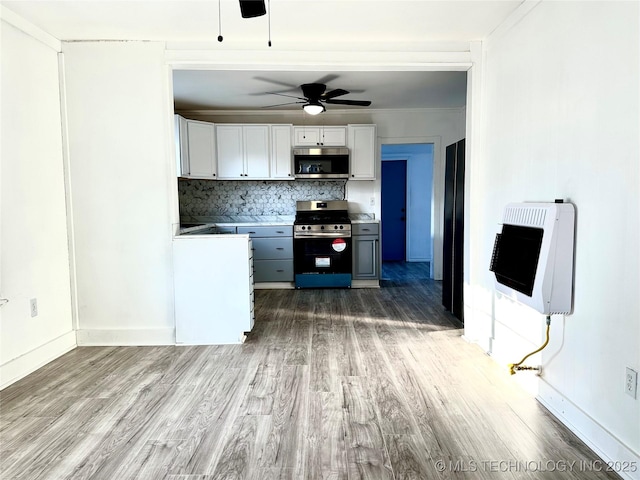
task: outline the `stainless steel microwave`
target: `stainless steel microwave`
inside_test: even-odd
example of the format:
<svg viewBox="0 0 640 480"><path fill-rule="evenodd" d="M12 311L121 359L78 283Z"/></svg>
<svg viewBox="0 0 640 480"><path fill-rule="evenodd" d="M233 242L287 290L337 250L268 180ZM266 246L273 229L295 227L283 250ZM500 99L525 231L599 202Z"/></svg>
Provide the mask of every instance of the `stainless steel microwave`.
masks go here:
<svg viewBox="0 0 640 480"><path fill-rule="evenodd" d="M349 179L349 149L345 147L311 147L309 148L294 148L293 152L294 172L297 179Z"/></svg>

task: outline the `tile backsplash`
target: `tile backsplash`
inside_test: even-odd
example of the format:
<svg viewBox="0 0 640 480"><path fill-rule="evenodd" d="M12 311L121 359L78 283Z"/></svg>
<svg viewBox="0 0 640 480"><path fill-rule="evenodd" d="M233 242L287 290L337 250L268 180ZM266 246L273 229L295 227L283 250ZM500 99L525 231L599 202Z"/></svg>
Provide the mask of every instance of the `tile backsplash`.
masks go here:
<svg viewBox="0 0 640 480"><path fill-rule="evenodd" d="M345 198L345 191L346 181L228 181L195 180L179 179L178 184L180 216L252 215L295 215L296 200L341 200Z"/></svg>

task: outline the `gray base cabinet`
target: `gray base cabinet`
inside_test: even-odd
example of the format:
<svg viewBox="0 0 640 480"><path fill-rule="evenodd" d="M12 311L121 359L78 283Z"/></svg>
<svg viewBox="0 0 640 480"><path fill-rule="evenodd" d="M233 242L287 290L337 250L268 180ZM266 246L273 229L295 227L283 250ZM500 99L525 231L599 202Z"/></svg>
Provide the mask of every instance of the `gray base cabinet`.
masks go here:
<svg viewBox="0 0 640 480"><path fill-rule="evenodd" d="M293 226L240 226L236 228L238 234L249 234L252 240L254 257L253 262L255 283L274 282L293 282L294 277L293 268Z"/></svg>
<svg viewBox="0 0 640 480"><path fill-rule="evenodd" d="M379 237L379 223L367 223L365 224L352 224L353 265L353 280L379 280L380 276L380 260Z"/></svg>

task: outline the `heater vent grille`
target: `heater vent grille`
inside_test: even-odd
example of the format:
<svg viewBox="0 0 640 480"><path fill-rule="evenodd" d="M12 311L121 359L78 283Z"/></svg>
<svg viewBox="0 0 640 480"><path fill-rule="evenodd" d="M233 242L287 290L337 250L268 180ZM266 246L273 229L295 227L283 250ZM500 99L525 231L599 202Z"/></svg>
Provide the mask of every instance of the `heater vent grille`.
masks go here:
<svg viewBox="0 0 640 480"><path fill-rule="evenodd" d="M532 207L506 207L504 215L504 223L508 224L537 227L544 227L546 216L548 209L546 208Z"/></svg>

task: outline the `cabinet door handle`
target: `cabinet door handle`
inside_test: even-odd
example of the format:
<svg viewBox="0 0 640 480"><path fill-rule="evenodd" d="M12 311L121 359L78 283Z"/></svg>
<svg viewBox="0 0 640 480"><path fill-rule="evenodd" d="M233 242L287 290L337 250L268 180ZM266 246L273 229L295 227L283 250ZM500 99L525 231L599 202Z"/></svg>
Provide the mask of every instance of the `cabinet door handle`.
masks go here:
<svg viewBox="0 0 640 480"><path fill-rule="evenodd" d="M247 233L251 234L255 234L256 232L254 231L250 231Z"/></svg>
<svg viewBox="0 0 640 480"><path fill-rule="evenodd" d="M280 234L284 234L284 231L276 231L276 233Z"/></svg>
<svg viewBox="0 0 640 480"><path fill-rule="evenodd" d="M277 272L281 273L285 271L282 269L277 269L276 272Z"/></svg>
<svg viewBox="0 0 640 480"><path fill-rule="evenodd" d="M284 248L282 247L276 247L276 250L284 250Z"/></svg>
<svg viewBox="0 0 640 480"><path fill-rule="evenodd" d="M361 229L364 231L370 231L370 229L366 228Z"/></svg>

